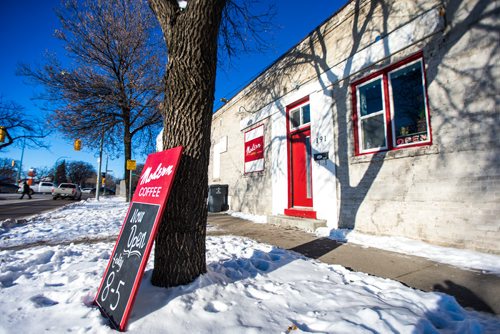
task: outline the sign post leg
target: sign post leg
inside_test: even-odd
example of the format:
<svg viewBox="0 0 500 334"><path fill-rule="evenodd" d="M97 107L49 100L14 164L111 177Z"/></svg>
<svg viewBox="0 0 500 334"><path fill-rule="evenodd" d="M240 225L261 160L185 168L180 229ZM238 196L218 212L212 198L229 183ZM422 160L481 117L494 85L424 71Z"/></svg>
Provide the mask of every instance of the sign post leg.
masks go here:
<svg viewBox="0 0 500 334"><path fill-rule="evenodd" d="M131 201L132 193L131 194L132 186L132 170L130 170L129 179L129 191L128 202L130 202Z"/></svg>

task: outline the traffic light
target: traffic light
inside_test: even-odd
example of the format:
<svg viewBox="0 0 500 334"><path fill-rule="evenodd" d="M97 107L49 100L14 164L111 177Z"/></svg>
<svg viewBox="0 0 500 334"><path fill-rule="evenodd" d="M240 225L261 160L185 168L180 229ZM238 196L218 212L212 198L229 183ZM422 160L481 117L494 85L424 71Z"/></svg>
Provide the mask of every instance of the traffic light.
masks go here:
<svg viewBox="0 0 500 334"><path fill-rule="evenodd" d="M5 141L6 131L4 127L0 127L0 143L3 143Z"/></svg>
<svg viewBox="0 0 500 334"><path fill-rule="evenodd" d="M81 147L82 143L80 139L76 139L74 142L74 150L76 151L80 151L81 149Z"/></svg>
<svg viewBox="0 0 500 334"><path fill-rule="evenodd" d="M15 160L12 160L11 166L14 167L15 167Z"/></svg>
<svg viewBox="0 0 500 334"><path fill-rule="evenodd" d="M104 171L102 174L101 172L102 182L102 186L105 186L106 174Z"/></svg>

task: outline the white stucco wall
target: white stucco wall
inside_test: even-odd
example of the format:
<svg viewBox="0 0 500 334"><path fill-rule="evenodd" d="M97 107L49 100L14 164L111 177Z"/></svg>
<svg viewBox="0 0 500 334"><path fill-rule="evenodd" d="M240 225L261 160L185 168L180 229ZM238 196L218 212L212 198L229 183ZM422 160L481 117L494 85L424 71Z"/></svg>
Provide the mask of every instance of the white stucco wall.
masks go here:
<svg viewBox="0 0 500 334"><path fill-rule="evenodd" d="M325 161L313 161L312 167L313 183L313 205L314 209L317 213L317 218L327 220L328 227L334 228L338 227L337 214L336 175L336 171L334 159L335 155L333 123L331 108L332 104L331 90L327 89L315 92L310 95L311 118L311 139L313 155L317 153L329 152L329 159Z"/></svg>
<svg viewBox="0 0 500 334"><path fill-rule="evenodd" d="M288 183L286 115L286 106L308 96L311 108L311 141L313 153L329 152L329 159L321 162L313 162L312 168L313 186L313 209L317 214L317 218L326 220L329 228L338 228L338 201L337 196L334 137L332 105L333 101L331 91L332 84L352 75L357 72L397 52L434 33L442 28L443 21L435 7L395 30L385 37L365 48L326 71L316 80L307 82L297 86L293 91L263 107L251 116L240 121L240 130L242 131L270 116L272 124L272 215L283 214L284 209L288 208Z"/></svg>
<svg viewBox="0 0 500 334"><path fill-rule="evenodd" d="M323 162L313 162L312 168L313 198L313 209L317 214L317 218L327 220L327 225L333 228L337 227L337 210L335 163L331 160L335 155L332 113L331 114L332 97L328 89L315 92L311 90L318 87L314 84L308 84L301 87L295 91L267 106L263 109L260 115L270 115L272 126L271 158L272 192L272 215L281 215L288 206L288 165L286 111L286 106L308 95L311 108L311 141L313 154L317 153L328 152L330 159ZM242 122L243 125L249 124Z"/></svg>

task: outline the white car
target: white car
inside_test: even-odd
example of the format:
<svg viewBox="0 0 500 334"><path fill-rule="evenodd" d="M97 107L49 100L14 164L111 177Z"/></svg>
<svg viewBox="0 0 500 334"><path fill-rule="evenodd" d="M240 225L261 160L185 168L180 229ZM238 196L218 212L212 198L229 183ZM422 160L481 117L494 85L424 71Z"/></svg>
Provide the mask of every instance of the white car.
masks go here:
<svg viewBox="0 0 500 334"><path fill-rule="evenodd" d="M41 182L34 184L33 183L30 187L30 196L34 193L46 193L50 194L52 192L53 184L52 182L47 182L43 181L45 182ZM18 193L22 193L23 189L23 184L22 182L19 186Z"/></svg>
<svg viewBox="0 0 500 334"><path fill-rule="evenodd" d="M80 200L82 196L82 193L80 188L77 184L69 183L62 183L56 188L52 188L52 194L53 200L55 200L59 198L68 198L76 200Z"/></svg>
<svg viewBox="0 0 500 334"><path fill-rule="evenodd" d="M36 193L51 193L53 186L54 186L52 182L40 182L40 183L32 187Z"/></svg>

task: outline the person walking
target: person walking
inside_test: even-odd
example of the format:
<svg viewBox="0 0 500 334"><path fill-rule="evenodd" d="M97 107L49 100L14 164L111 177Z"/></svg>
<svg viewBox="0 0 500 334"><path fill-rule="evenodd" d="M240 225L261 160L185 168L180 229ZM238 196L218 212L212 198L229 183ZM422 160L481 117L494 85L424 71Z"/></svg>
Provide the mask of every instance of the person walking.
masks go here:
<svg viewBox="0 0 500 334"><path fill-rule="evenodd" d="M30 193L31 189L27 182L24 182L23 186L22 197L21 195L20 199L23 199L25 194L27 194L29 198L29 199L33 199L32 198Z"/></svg>

